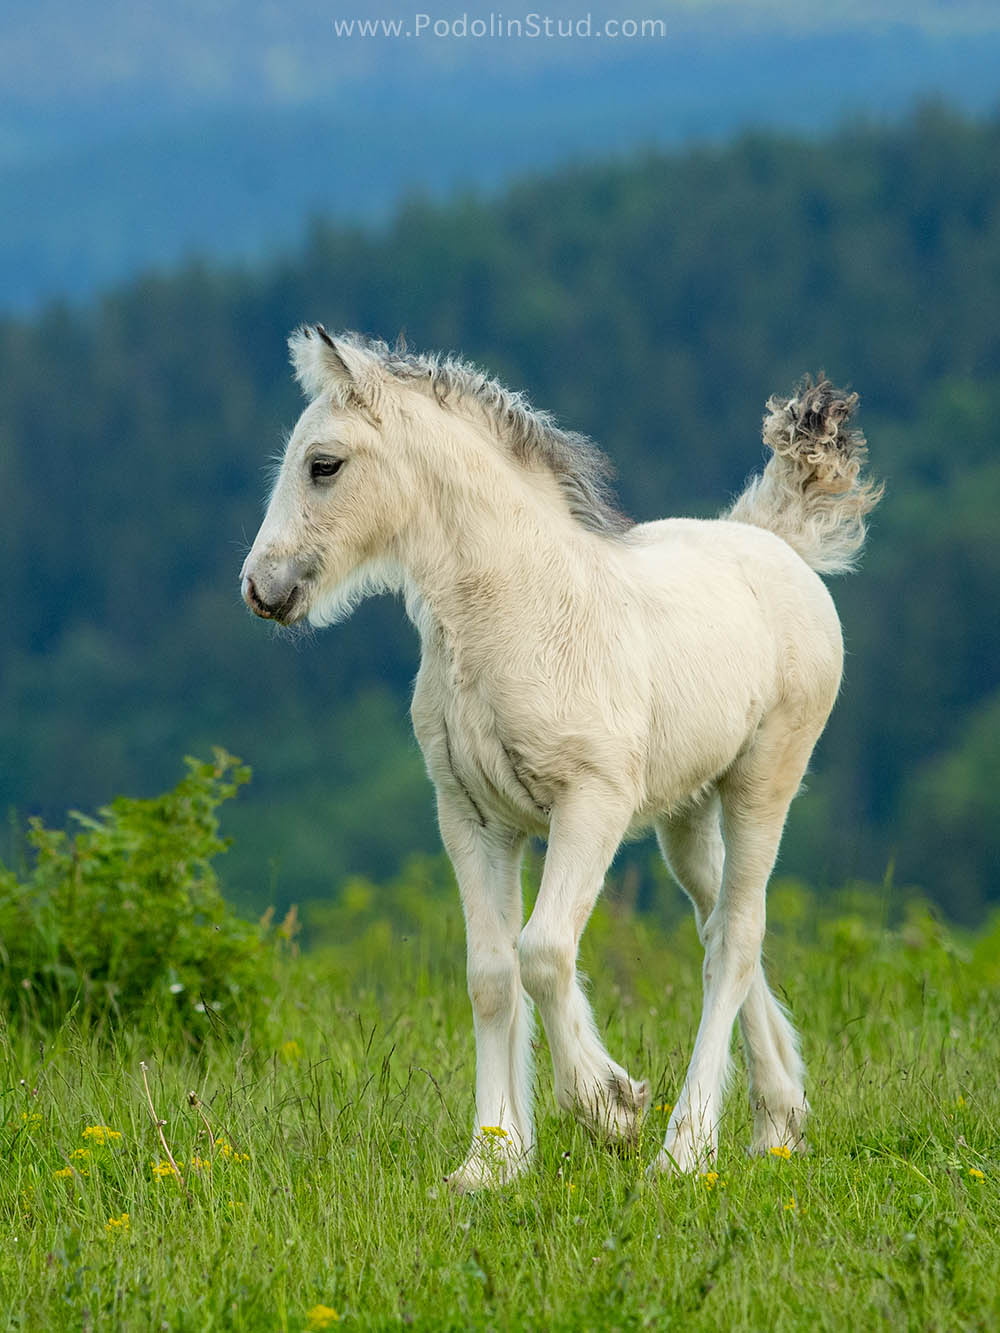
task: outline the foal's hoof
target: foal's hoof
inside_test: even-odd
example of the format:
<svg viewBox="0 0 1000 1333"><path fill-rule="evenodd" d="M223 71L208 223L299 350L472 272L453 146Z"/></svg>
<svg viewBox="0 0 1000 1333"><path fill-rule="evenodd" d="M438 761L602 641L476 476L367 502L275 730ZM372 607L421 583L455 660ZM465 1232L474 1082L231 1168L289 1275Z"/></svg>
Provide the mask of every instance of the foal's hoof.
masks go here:
<svg viewBox="0 0 1000 1333"><path fill-rule="evenodd" d="M445 1183L452 1192L458 1194L466 1194L488 1189L497 1189L509 1183L523 1168L510 1163L486 1162L470 1158L460 1168L444 1177Z"/></svg>
<svg viewBox="0 0 1000 1333"><path fill-rule="evenodd" d="M663 1148L646 1169L646 1175L652 1178L666 1176L679 1179L705 1173L712 1169L714 1161L712 1150L707 1146L700 1151L690 1148L684 1149L678 1143L671 1152Z"/></svg>
<svg viewBox="0 0 1000 1333"><path fill-rule="evenodd" d="M687 1176L706 1173L713 1169L717 1153L717 1140L715 1134L693 1122L689 1113L679 1112L676 1107L669 1123L662 1149L649 1168L650 1175L665 1174L675 1176ZM712 1117L702 1117L710 1123Z"/></svg>
<svg viewBox="0 0 1000 1333"><path fill-rule="evenodd" d="M508 1132L500 1127L483 1127L479 1132L465 1161L458 1169L445 1177L445 1182L454 1193L463 1194L485 1189L498 1188L508 1183L527 1168L530 1155L521 1149Z"/></svg>
<svg viewBox="0 0 1000 1333"><path fill-rule="evenodd" d="M596 1137L614 1147L627 1149L636 1146L639 1140L642 1118L651 1102L651 1092L647 1081L635 1082L624 1071L614 1070L609 1075L605 1083L599 1086L589 1098L577 1101L575 1109L578 1116Z"/></svg>
<svg viewBox="0 0 1000 1333"><path fill-rule="evenodd" d="M809 1109L808 1104L798 1105L787 1111L771 1112L762 1102L754 1110L754 1131L749 1152L751 1156L769 1156L784 1157L805 1155L810 1150L804 1137L803 1128Z"/></svg>
<svg viewBox="0 0 1000 1333"><path fill-rule="evenodd" d="M466 1194L475 1192L482 1189L496 1187L503 1182L488 1175L483 1169L481 1165L470 1161L463 1164L460 1168L444 1177L445 1183L454 1194Z"/></svg>
<svg viewBox="0 0 1000 1333"><path fill-rule="evenodd" d="M683 1173L670 1155L665 1151L661 1149L657 1155L649 1164L646 1169L646 1178L655 1179L661 1176L680 1177Z"/></svg>
<svg viewBox="0 0 1000 1333"><path fill-rule="evenodd" d="M793 1141L786 1139L780 1142L770 1138L761 1140L755 1137L753 1141L747 1150L748 1155L752 1157L765 1157L772 1156L778 1158L786 1159L796 1156L805 1156L811 1151L810 1146L803 1136Z"/></svg>

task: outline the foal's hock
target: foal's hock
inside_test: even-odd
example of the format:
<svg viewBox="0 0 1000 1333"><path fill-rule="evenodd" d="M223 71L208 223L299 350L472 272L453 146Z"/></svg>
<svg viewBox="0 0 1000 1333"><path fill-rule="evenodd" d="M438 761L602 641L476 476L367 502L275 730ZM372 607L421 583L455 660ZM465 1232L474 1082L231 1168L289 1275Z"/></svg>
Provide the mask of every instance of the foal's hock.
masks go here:
<svg viewBox="0 0 1000 1333"><path fill-rule="evenodd" d="M817 574L850 570L882 490L861 477L865 440L848 425L858 397L807 379L790 400L771 398L763 426L768 465L720 519L629 524L609 501L604 458L587 438L563 430L519 396L461 361L414 355L349 333L333 339L319 326L292 334L292 361L308 401L289 441L264 520L242 571L242 596L257 615L284 623L332 624L371 591L399 590L421 638L421 663L412 703L413 724L436 791L441 834L458 878L467 927L468 980L477 1044L475 1129L467 1159L449 1179L458 1190L500 1183L525 1168L534 1147L531 1054L532 1000L548 1034L558 1102L608 1139L635 1139L650 1092L606 1052L575 970L579 940L616 849L628 832L653 826L668 865L693 904L705 953L703 1010L691 1062L654 1170L703 1170L715 1157L732 1025L739 1014L748 1062L755 1153L782 1146L800 1151L807 1105L796 1033L767 985L760 961L766 890L788 808L838 692L842 661L840 626L831 598ZM549 840L534 912L523 922L521 864L525 840L536 833Z"/></svg>

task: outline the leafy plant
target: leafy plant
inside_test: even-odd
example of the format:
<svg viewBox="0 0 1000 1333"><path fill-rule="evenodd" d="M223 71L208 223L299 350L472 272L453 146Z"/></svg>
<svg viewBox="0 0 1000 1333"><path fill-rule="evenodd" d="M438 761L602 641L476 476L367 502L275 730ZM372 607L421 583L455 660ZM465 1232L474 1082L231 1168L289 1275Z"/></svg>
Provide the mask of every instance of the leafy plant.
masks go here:
<svg viewBox="0 0 1000 1333"><path fill-rule="evenodd" d="M212 861L229 844L219 836L217 808L249 780L249 770L221 749L209 763L187 758L187 774L173 790L149 800L120 797L93 817L72 812L78 832L50 829L33 819L28 840L34 851L33 863L24 879L0 865L0 989L6 1009L49 1025L74 1005L93 1015L129 1021L151 1011L192 1035L201 1035L210 1023L250 1019L260 1004L266 927L240 918L222 899Z"/></svg>

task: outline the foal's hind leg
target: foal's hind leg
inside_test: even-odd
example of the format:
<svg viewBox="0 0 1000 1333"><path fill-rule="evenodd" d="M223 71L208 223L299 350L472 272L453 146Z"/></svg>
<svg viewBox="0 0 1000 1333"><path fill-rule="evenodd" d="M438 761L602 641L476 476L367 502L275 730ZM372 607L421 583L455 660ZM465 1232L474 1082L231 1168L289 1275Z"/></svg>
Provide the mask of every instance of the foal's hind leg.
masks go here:
<svg viewBox="0 0 1000 1333"><path fill-rule="evenodd" d="M728 1069L731 1028L760 968L760 950L764 934L766 886L774 862L789 804L797 789L816 738L816 729L790 728L786 717L774 714L761 729L753 746L719 782L726 853L720 895L704 924L703 1010L692 1058L681 1094L672 1113L663 1149L655 1165L660 1169L690 1171L704 1167L715 1159L724 1080ZM796 1117L802 1107L784 1106L768 1109L778 1125L784 1120L786 1132L798 1134ZM760 1018L759 1004L753 1011L752 1023Z"/></svg>
<svg viewBox="0 0 1000 1333"><path fill-rule="evenodd" d="M627 827L631 810L616 809L612 792L598 789L576 791L553 810L543 877L534 910L520 937L519 950L522 981L539 1006L553 1061L556 1095L560 1106L573 1112L595 1132L613 1139L635 1140L639 1122L651 1099L647 1082L634 1082L623 1067L610 1058L597 1032L591 1010L578 979L575 966L580 937L602 887L605 872Z"/></svg>
<svg viewBox="0 0 1000 1333"><path fill-rule="evenodd" d="M759 958L739 1016L748 1067L750 1101L754 1117L753 1152L765 1154L770 1148L784 1144L793 1148L801 1146L801 1129L806 1107L803 1069L794 1028L768 987ZM722 882L725 850L720 826L721 806L717 791L713 791L702 800L679 813L656 821L660 846L670 870L693 904L699 937L705 941L705 926L717 902Z"/></svg>

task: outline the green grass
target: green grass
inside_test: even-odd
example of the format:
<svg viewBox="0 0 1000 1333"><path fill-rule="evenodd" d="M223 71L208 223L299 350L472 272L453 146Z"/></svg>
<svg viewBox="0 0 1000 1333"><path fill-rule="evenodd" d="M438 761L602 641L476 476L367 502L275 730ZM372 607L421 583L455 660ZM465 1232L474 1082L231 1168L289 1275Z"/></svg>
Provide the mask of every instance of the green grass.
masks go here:
<svg viewBox="0 0 1000 1333"><path fill-rule="evenodd" d="M1000 1326L1000 1028L997 993L1000 928L957 942L917 910L898 932L881 930L875 907L844 901L816 923L814 904L796 889L776 890L768 968L803 1028L812 1105L811 1153L802 1159L748 1159L749 1115L739 1060L721 1138L718 1177L647 1181L642 1173L666 1127L666 1110L651 1110L636 1157L608 1153L555 1111L544 1042L539 1048L539 1153L531 1172L498 1192L455 1198L441 1182L465 1152L470 1125L473 1053L456 907L440 925L404 940L384 928L275 963L276 998L266 1021L250 1036L218 1034L196 1049L163 1032L108 1029L77 1014L51 1035L28 1026L6 1032L0 1045L0 1329L299 1330L322 1325L314 1307L329 1307L345 1326L444 1329L993 1329ZM677 1096L699 1011L699 956L691 926L662 929L603 907L585 940L597 1020L632 1073L651 1077L659 1107ZM165 1157L146 1105L140 1062L148 1064L151 1098L184 1181L152 1171ZM95 1124L122 1135L104 1147L83 1136ZM212 1133L187 1094L196 1091Z"/></svg>

